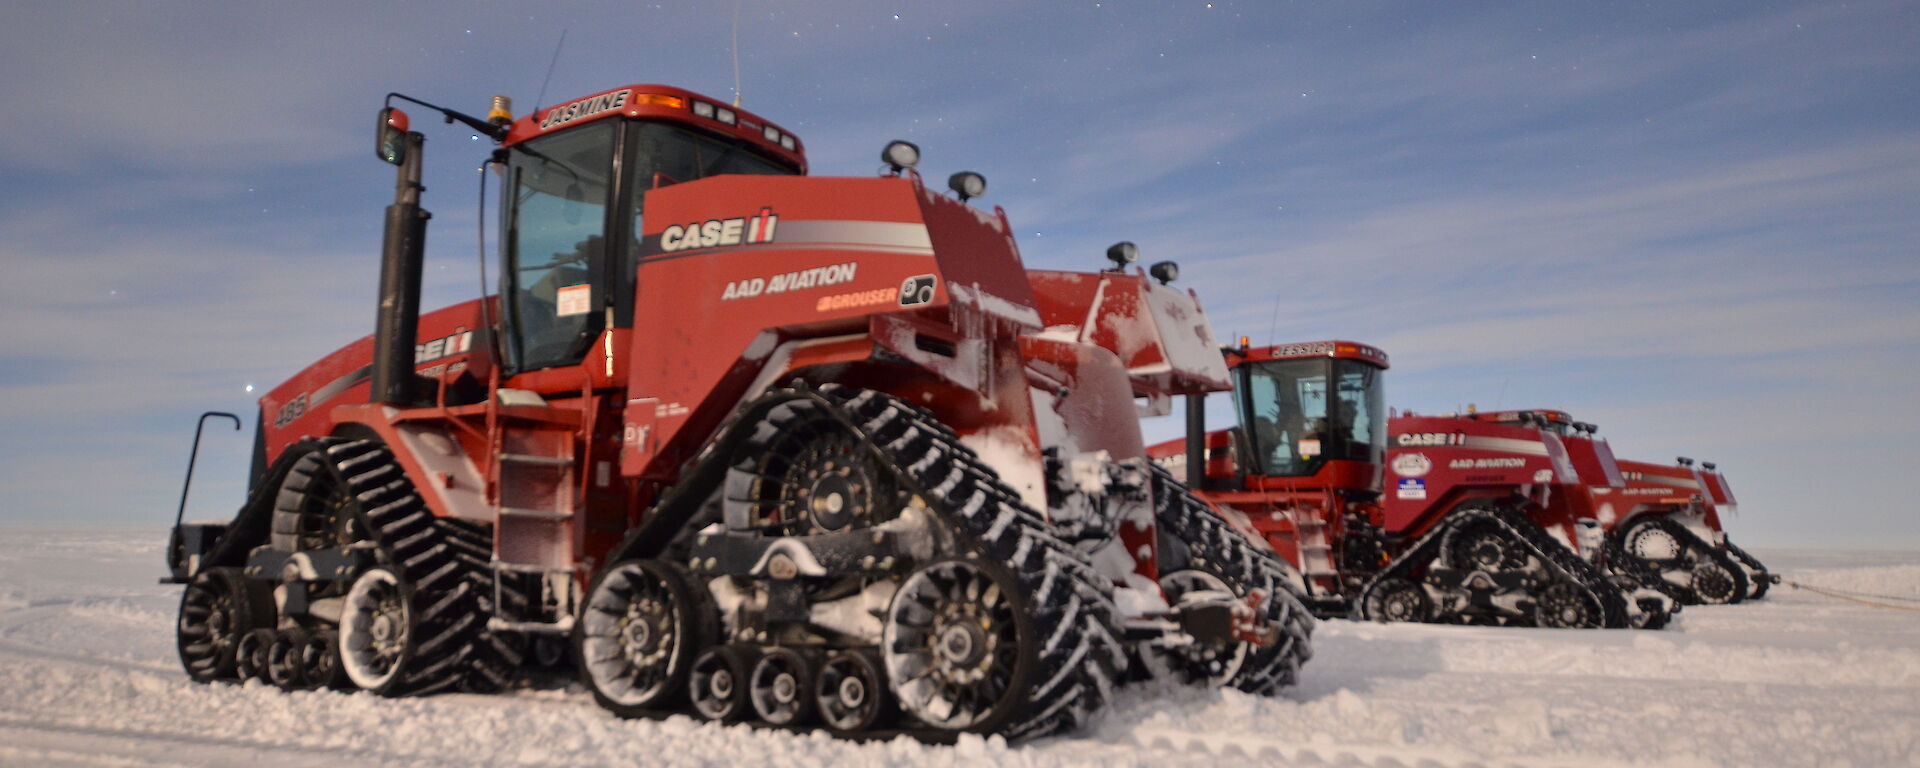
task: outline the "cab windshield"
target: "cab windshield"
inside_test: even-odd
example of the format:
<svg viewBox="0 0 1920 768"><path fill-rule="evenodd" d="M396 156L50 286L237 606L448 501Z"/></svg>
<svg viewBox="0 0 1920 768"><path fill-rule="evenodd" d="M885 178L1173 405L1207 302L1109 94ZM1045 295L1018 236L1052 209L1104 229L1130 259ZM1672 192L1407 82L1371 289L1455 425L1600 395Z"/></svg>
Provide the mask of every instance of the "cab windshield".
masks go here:
<svg viewBox="0 0 1920 768"><path fill-rule="evenodd" d="M614 308L617 325L629 324L646 194L654 188L722 174L795 174L799 171L757 154L742 142L721 140L668 122L601 120L528 141L509 151L503 296L508 354L513 370L526 371L577 363L604 325L605 308ZM625 245L608 249L608 241Z"/></svg>
<svg viewBox="0 0 1920 768"><path fill-rule="evenodd" d="M1249 447L1251 469L1262 476L1311 476L1329 459L1378 463L1383 461L1385 441L1384 395L1379 368L1360 361L1335 358L1314 358L1253 363L1242 366L1237 404Z"/></svg>
<svg viewBox="0 0 1920 768"><path fill-rule="evenodd" d="M607 207L611 204L613 162L617 121L602 121L528 142L511 153L509 164L509 205L505 275L509 353L518 370L538 369L575 361L592 331L592 310L605 300L597 292L591 273L604 254Z"/></svg>

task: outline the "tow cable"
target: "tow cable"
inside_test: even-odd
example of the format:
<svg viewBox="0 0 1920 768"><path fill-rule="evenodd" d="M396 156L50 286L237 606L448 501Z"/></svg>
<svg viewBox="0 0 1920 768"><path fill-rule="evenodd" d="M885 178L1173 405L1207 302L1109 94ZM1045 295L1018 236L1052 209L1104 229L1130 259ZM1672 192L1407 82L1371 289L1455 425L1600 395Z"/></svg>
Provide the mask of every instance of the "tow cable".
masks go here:
<svg viewBox="0 0 1920 768"><path fill-rule="evenodd" d="M1788 579L1783 579L1779 582L1798 590L1804 590L1838 599L1862 604L1874 607L1905 611L1920 612L1920 598L1833 590L1804 584ZM1913 603L1918 605L1899 605L1883 602L1881 600L1889 600Z"/></svg>

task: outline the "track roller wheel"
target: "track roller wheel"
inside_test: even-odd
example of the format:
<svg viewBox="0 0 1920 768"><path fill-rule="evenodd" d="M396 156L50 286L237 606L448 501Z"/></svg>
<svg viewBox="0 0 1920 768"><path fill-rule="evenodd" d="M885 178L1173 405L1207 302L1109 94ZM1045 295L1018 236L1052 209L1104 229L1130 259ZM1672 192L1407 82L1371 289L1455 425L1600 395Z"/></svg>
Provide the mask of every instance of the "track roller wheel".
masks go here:
<svg viewBox="0 0 1920 768"><path fill-rule="evenodd" d="M695 711L707 719L720 722L737 722L753 711L749 700L750 678L754 665L751 653L740 646L722 645L708 648L695 658L691 668L689 691Z"/></svg>
<svg viewBox="0 0 1920 768"><path fill-rule="evenodd" d="M392 569L377 566L360 575L352 584L345 598L340 624L340 644L341 665L348 679L356 686L383 696L400 695L404 682L404 672L414 659L414 623L411 587Z"/></svg>
<svg viewBox="0 0 1920 768"><path fill-rule="evenodd" d="M304 652L310 636L298 628L275 633L273 641L268 645L265 670L267 681L284 690L301 690L307 688L307 675Z"/></svg>
<svg viewBox="0 0 1920 768"><path fill-rule="evenodd" d="M1244 665L1250 647L1243 640L1218 643L1196 641L1192 644L1163 650L1160 657L1183 682L1207 684L1217 686L1226 685ZM1205 591L1219 592L1239 596L1221 577L1207 570L1190 568L1161 575L1159 583L1168 603L1177 606L1184 595Z"/></svg>
<svg viewBox="0 0 1920 768"><path fill-rule="evenodd" d="M272 620L274 609L271 596L247 584L236 568L210 568L191 578L183 594L176 625L176 644L180 659L190 679L203 683L219 680L245 679L238 672L241 645L254 627Z"/></svg>
<svg viewBox="0 0 1920 768"><path fill-rule="evenodd" d="M1719 605L1734 602L1743 597L1740 593L1741 589L1731 572L1715 559L1703 558L1700 562L1696 563L1690 571L1689 585L1705 604Z"/></svg>
<svg viewBox="0 0 1920 768"><path fill-rule="evenodd" d="M760 719L772 725L792 725L805 722L812 713L814 703L812 695L815 663L801 653L791 648L776 648L765 654L754 666L750 676L749 696L753 709Z"/></svg>
<svg viewBox="0 0 1920 768"><path fill-rule="evenodd" d="M269 654L276 635L273 630L261 628L248 632L241 640L238 646L236 658L238 679L243 682L250 679L268 680L266 671L269 663Z"/></svg>
<svg viewBox="0 0 1920 768"><path fill-rule="evenodd" d="M905 500L892 475L862 443L860 437L826 409L812 408L796 412L772 438L742 447L727 478L726 497L738 524L757 526L788 535L835 532L879 524L897 515Z"/></svg>
<svg viewBox="0 0 1920 768"><path fill-rule="evenodd" d="M1366 615L1385 622L1411 622L1418 623L1431 621L1433 617L1432 603L1424 588L1408 579L1395 577L1384 580L1367 595Z"/></svg>
<svg viewBox="0 0 1920 768"><path fill-rule="evenodd" d="M319 630L308 633L302 652L302 658L309 687L339 690L351 688L340 663L339 634L330 630Z"/></svg>
<svg viewBox="0 0 1920 768"><path fill-rule="evenodd" d="M1672 533L1657 525L1646 523L1636 525L1626 536L1625 546L1628 553L1643 560L1666 565L1684 555L1684 546Z"/></svg>
<svg viewBox="0 0 1920 768"><path fill-rule="evenodd" d="M950 731L996 732L1022 703L1017 693L1028 689L1038 643L1028 610L1020 604L1012 577L999 565L965 558L932 562L915 570L902 582L887 611L881 653L889 677L902 709L935 728Z"/></svg>
<svg viewBox="0 0 1920 768"><path fill-rule="evenodd" d="M1452 531L1448 537L1447 548L1454 567L1465 570L1478 570L1491 572L1520 568L1526 565L1527 555L1517 542L1512 541L1498 526L1486 521L1472 521Z"/></svg>
<svg viewBox="0 0 1920 768"><path fill-rule="evenodd" d="M634 717L684 701L688 676L695 651L712 633L703 629L706 610L679 567L653 559L634 559L615 563L604 570L590 588L574 638L576 658L582 676L598 703L621 717Z"/></svg>
<svg viewBox="0 0 1920 768"><path fill-rule="evenodd" d="M1602 607L1584 590L1572 583L1564 581L1556 581L1544 587L1534 598L1533 618L1537 626L1549 628L1601 628L1605 626Z"/></svg>
<svg viewBox="0 0 1920 768"><path fill-rule="evenodd" d="M822 665L813 686L814 701L826 729L837 736L857 736L888 724L894 716L895 705L882 677L881 666L870 650L842 650L828 657Z"/></svg>

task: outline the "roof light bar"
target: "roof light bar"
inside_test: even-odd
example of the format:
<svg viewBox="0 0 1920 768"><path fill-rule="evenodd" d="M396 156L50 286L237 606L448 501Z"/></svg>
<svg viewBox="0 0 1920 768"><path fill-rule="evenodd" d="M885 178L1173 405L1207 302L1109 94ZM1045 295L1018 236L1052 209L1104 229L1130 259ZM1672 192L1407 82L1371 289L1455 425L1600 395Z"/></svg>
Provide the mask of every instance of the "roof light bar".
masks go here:
<svg viewBox="0 0 1920 768"><path fill-rule="evenodd" d="M685 98L664 94L640 93L632 96L632 104L663 106L678 109L685 108Z"/></svg>

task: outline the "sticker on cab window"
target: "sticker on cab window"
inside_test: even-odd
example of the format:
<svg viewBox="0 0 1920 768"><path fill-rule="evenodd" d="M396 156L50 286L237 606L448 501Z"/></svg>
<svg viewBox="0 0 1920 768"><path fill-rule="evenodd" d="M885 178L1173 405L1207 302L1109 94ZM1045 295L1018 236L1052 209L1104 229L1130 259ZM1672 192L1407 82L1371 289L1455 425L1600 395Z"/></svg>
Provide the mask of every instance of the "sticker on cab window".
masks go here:
<svg viewBox="0 0 1920 768"><path fill-rule="evenodd" d="M556 316L563 317L588 313L591 309L591 286L586 284L563 287L557 291Z"/></svg>

